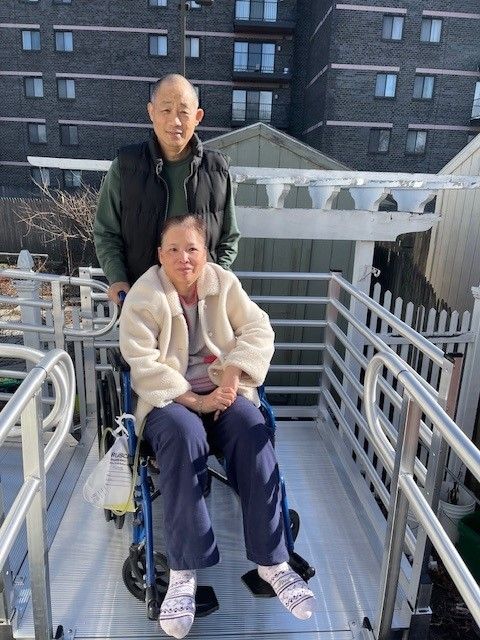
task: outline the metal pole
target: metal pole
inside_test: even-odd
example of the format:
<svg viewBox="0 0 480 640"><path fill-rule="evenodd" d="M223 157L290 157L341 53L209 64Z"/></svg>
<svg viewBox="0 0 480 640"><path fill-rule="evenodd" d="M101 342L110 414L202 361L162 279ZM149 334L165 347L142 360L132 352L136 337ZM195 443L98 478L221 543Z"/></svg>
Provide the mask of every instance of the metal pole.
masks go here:
<svg viewBox="0 0 480 640"><path fill-rule="evenodd" d="M186 63L185 50L186 28L186 24L187 6L185 0L181 0L180 5L180 69L180 73L186 78Z"/></svg>
<svg viewBox="0 0 480 640"><path fill-rule="evenodd" d="M2 632L6 637L7 627L13 638L12 627L12 619L14 611L14 595L11 570L10 569L8 559L0 570L0 637L2 637ZM0 527L4 521L4 502L0 476Z"/></svg>
<svg viewBox="0 0 480 640"><path fill-rule="evenodd" d="M419 428L421 417L421 409L416 403L411 401L409 394L405 392L396 450L395 465L391 481L391 495L383 560L379 597L378 616L375 637L379 640L388 640L390 636L394 611L400 569L403 550L408 509L408 499L400 488L399 476L407 474L413 475L414 469L414 461L418 444Z"/></svg>
<svg viewBox="0 0 480 640"><path fill-rule="evenodd" d="M46 492L44 458L44 448L41 435L40 420L40 391L37 391L23 411L21 420L22 428L22 445L24 477L35 476L40 480L39 489L32 502L26 519L27 529L28 553L31 587L33 617L35 632L35 639L40 640L51 640L53 636L48 557L48 549L46 523Z"/></svg>

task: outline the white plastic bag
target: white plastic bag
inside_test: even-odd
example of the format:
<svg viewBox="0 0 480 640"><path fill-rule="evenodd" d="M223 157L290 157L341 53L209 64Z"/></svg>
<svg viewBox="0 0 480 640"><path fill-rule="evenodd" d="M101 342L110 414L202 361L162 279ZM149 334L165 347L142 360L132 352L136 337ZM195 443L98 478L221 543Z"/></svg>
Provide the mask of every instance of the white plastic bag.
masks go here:
<svg viewBox="0 0 480 640"><path fill-rule="evenodd" d="M133 482L132 473L128 463L128 438L126 434L118 435L114 430L115 439L114 443L97 465L86 481L83 490L84 499L99 508L109 509L115 512L134 512L135 508L132 497Z"/></svg>

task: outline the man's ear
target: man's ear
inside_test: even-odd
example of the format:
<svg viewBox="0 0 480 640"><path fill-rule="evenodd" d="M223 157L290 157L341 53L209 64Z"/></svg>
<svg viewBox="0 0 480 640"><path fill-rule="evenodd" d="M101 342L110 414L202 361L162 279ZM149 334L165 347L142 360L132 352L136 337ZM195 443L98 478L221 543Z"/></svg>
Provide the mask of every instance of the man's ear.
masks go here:
<svg viewBox="0 0 480 640"><path fill-rule="evenodd" d="M204 110L200 108L198 108L196 114L196 122L197 126L203 119L204 115Z"/></svg>
<svg viewBox="0 0 480 640"><path fill-rule="evenodd" d="M154 107L152 102L148 102L147 105L147 111L149 115L150 120L153 122L153 111Z"/></svg>

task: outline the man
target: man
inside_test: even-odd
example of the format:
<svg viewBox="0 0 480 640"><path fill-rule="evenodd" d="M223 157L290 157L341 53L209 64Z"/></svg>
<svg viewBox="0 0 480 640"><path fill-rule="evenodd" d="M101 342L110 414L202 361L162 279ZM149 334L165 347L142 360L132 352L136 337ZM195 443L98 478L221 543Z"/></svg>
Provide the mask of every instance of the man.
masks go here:
<svg viewBox="0 0 480 640"><path fill-rule="evenodd" d="M239 233L235 218L234 201L227 157L218 152L204 149L194 130L205 114L198 104L198 99L194 87L182 75L170 74L155 83L147 109L153 128L152 137L143 143L122 148L114 159L102 185L94 228L95 247L99 262L110 284L108 297L117 304L119 291L127 292L132 284L150 267L156 263L156 249L161 228L166 218L187 213L196 213L204 219L207 225L209 259L226 268L230 267L237 254Z"/></svg>

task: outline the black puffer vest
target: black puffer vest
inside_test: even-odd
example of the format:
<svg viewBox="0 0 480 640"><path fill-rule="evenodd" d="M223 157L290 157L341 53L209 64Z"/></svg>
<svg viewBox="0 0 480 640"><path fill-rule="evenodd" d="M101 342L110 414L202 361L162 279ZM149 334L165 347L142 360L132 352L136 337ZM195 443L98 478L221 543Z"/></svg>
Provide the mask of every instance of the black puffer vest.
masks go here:
<svg viewBox="0 0 480 640"><path fill-rule="evenodd" d="M157 247L159 235L167 214L168 204L168 187L162 176L163 160L157 140L153 135L150 139L140 144L127 146L120 149L118 156L121 181L121 227L125 250L126 266L130 284L134 283L148 268L157 263ZM195 213L206 219L209 259L216 262L216 247L221 235L227 195L229 161L227 157L217 151L205 150L199 138L194 134L190 144L193 155L190 174L185 183L185 188L188 210L184 213Z"/></svg>

